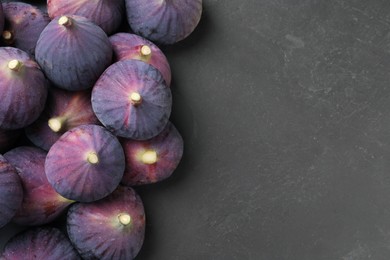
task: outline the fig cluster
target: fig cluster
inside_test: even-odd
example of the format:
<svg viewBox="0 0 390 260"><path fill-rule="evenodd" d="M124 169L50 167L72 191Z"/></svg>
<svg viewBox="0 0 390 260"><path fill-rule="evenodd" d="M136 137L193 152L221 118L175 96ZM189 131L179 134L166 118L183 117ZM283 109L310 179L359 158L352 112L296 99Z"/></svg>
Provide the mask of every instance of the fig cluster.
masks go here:
<svg viewBox="0 0 390 260"><path fill-rule="evenodd" d="M178 166L183 154L183 140L179 132L170 120L172 106L171 69L167 59L161 49L161 45L173 44L188 37L200 21L202 10L202 0L98 0L94 1L66 0L47 0L46 10L25 3L12 1L4 2L0 2L0 228L11 222L24 228L24 231L11 238L0 252L0 259L135 259L144 242L146 218L142 200L136 191L137 187L162 181L170 177Z"/></svg>

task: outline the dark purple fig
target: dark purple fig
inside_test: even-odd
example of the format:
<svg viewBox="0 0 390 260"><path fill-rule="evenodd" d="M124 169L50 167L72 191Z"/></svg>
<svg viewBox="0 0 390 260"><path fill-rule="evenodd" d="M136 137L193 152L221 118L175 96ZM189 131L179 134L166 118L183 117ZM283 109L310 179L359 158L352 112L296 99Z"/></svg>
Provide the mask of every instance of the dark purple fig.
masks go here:
<svg viewBox="0 0 390 260"><path fill-rule="evenodd" d="M52 145L58 140L63 133L75 127L86 124L100 124L92 109L91 100L91 94L90 90L72 92L56 88L50 88L49 91L48 102L45 109L39 118L31 125L27 127L25 131L28 138L37 146L45 150L49 150Z"/></svg>
<svg viewBox="0 0 390 260"><path fill-rule="evenodd" d="M3 45L16 47L32 55L34 55L36 44L41 33L50 21L50 19L48 15L32 5L20 2L3 3L3 7L5 19L5 26L1 40Z"/></svg>
<svg viewBox="0 0 390 260"><path fill-rule="evenodd" d="M117 138L104 128L96 125L83 125L70 130L63 135L58 140L50 149L46 158L45 167L46 174L49 181L56 191L65 197L76 201L89 202L98 200L106 196L116 189L120 182L124 172L125 164L124 152Z"/></svg>
<svg viewBox="0 0 390 260"><path fill-rule="evenodd" d="M122 139L121 142L125 153L126 163L125 173L122 180L122 184L130 186L154 183L165 179L169 177L177 167L183 155L183 140L180 134L172 123L168 122L167 126L160 134L153 138L145 141L140 141L129 139Z"/></svg>
<svg viewBox="0 0 390 260"><path fill-rule="evenodd" d="M19 177L15 168L0 154L0 228L7 224L14 216L21 205L23 197L23 191L21 181Z"/></svg>
<svg viewBox="0 0 390 260"><path fill-rule="evenodd" d="M6 244L4 248L3 253L0 259L9 260L57 260L61 259L72 260L76 260L80 259L79 255L67 237L58 229L51 227L36 227L24 231L11 238Z"/></svg>
<svg viewBox="0 0 390 260"><path fill-rule="evenodd" d="M49 15L52 19L58 16L66 14L67 15L77 15L82 16L87 18L103 29L107 34L111 34L115 32L121 24L122 18L124 14L125 5L124 4L124 0L97 0L93 1L85 0L47 0L47 6Z"/></svg>
<svg viewBox="0 0 390 260"><path fill-rule="evenodd" d="M20 137L22 133L22 131L21 129L13 130L1 130L0 128L0 153L3 153L14 147L14 146Z"/></svg>
<svg viewBox="0 0 390 260"><path fill-rule="evenodd" d="M95 85L92 91L92 106L95 113L99 120L111 131L118 136L139 140L144 140L152 138L161 132L167 123L171 112L172 101L171 90L166 84L160 72L152 66L141 61L135 60L123 60L113 64L104 72Z"/></svg>
<svg viewBox="0 0 390 260"><path fill-rule="evenodd" d="M37 119L44 108L47 95L48 84L38 64L25 52L12 47L0 47L0 54L0 127L2 129L15 129L22 128L30 124Z"/></svg>
<svg viewBox="0 0 390 260"><path fill-rule="evenodd" d="M4 15L2 5L0 0L0 34L3 30L4 26Z"/></svg>
<svg viewBox="0 0 390 260"><path fill-rule="evenodd" d="M103 260L110 259L123 259L130 260L135 258L142 246L144 238L145 228L145 214L143 205L140 197L132 188L119 186L114 192L104 199L91 203L79 203L75 204L69 209L67 219L67 228L70 240L84 259L99 259Z"/></svg>
<svg viewBox="0 0 390 260"><path fill-rule="evenodd" d="M202 0L151 0L147 1L143 0L125 0L127 13L127 19L129 24L135 33L140 35L150 40L163 44L172 44L181 40L182 40L192 33L195 28L198 24L200 20L202 12Z"/></svg>
<svg viewBox="0 0 390 260"><path fill-rule="evenodd" d="M130 59L140 60L145 62L151 65L160 71L167 85L170 86L171 82L171 72L170 67L168 61L166 57L160 49L153 43L146 39L134 34L126 33L118 33L111 36L109 39L112 45L114 51L115 61Z"/></svg>
<svg viewBox="0 0 390 260"><path fill-rule="evenodd" d="M52 221L60 215L73 201L66 199L57 193L51 186L47 180L44 169L44 167L46 152L41 149L34 147L22 146L15 148L4 154L4 156L16 169L22 182L23 190L24 194L23 201L21 206L12 220L15 223L22 225L29 225L29 226L46 224Z"/></svg>
<svg viewBox="0 0 390 260"><path fill-rule="evenodd" d="M47 77L58 87L73 91L91 88L104 70L110 65L112 57L112 48L107 36L102 29L84 17L74 15L55 17L42 32L38 40L35 52L36 59L44 71Z"/></svg>

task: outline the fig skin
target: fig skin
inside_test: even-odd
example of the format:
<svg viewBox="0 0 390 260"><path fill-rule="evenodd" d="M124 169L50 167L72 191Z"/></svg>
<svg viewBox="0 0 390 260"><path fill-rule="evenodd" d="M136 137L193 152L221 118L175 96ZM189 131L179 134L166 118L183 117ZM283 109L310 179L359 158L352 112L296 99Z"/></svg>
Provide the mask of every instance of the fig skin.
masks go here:
<svg viewBox="0 0 390 260"><path fill-rule="evenodd" d="M96 125L83 125L70 130L63 135L58 140L50 149L47 156L45 164L45 169L48 180L57 192L68 199L85 202L90 202L98 200L108 195L116 189L120 182L123 176L125 165L124 152L117 138L104 128Z"/></svg>
<svg viewBox="0 0 390 260"><path fill-rule="evenodd" d="M27 260L39 259L52 260L62 259L71 260L77 260L81 259L69 240L59 229L51 227L36 227L21 232L10 239L6 244L4 248L3 253L0 259L9 260L16 260L20 259Z"/></svg>
<svg viewBox="0 0 390 260"><path fill-rule="evenodd" d="M20 137L22 133L22 131L21 129L13 130L1 130L0 128L0 153L2 153L6 152L15 146L16 143Z"/></svg>
<svg viewBox="0 0 390 260"><path fill-rule="evenodd" d="M23 195L23 190L21 181L19 177L15 168L0 154L0 228L6 225L12 218L20 207L22 203Z"/></svg>
<svg viewBox="0 0 390 260"><path fill-rule="evenodd" d="M107 36L102 29L84 17L73 15L68 15L54 18L42 32L38 40L35 52L36 59L44 71L46 75L54 85L60 88L72 91L82 90L92 88L94 84L104 70L111 64L112 56L112 48Z"/></svg>
<svg viewBox="0 0 390 260"><path fill-rule="evenodd" d="M22 182L24 196L23 197L23 201L21 206L12 220L12 222L21 225L33 226L45 224L50 222L57 218L73 201L64 198L54 190L47 180L44 169L44 165L46 154L44 150L34 147L22 146L15 148L4 154L4 157L15 167Z"/></svg>
<svg viewBox="0 0 390 260"><path fill-rule="evenodd" d="M79 203L75 204L69 209L67 217L67 227L69 238L77 250L84 259L98 259L102 260L115 259L124 259L129 260L134 259L140 250L144 241L145 227L145 214L143 205L140 197L132 188L120 186L114 192L104 199L91 203Z"/></svg>
<svg viewBox="0 0 390 260"><path fill-rule="evenodd" d="M5 19L5 24L4 31L1 38L2 44L5 46L10 46L18 48L34 56L36 44L41 33L50 21L50 19L48 15L32 5L20 2L3 3L3 8Z"/></svg>
<svg viewBox="0 0 390 260"><path fill-rule="evenodd" d="M48 83L38 64L24 51L11 47L0 47L0 78L2 79L0 82L0 129L7 130L23 128L35 121L43 110L45 105L48 89Z"/></svg>
<svg viewBox="0 0 390 260"><path fill-rule="evenodd" d="M53 87L49 89L48 101L45 109L39 118L32 124L25 129L26 135L32 143L41 148L48 151L53 144L67 131L78 126L88 124L100 124L99 120L96 117L92 109L91 100L91 90L78 91L72 92Z"/></svg>
<svg viewBox="0 0 390 260"><path fill-rule="evenodd" d="M164 54L155 44L148 40L137 35L128 33L119 33L112 35L109 39L112 45L114 53L114 62L127 59L131 59L140 60L145 62L151 65L160 71L168 87L171 85L171 71L170 66L166 57Z"/></svg>
<svg viewBox="0 0 390 260"><path fill-rule="evenodd" d="M103 125L117 136L139 140L144 140L152 138L161 132L167 124L171 112L172 102L171 89L167 86L160 72L152 66L141 61L135 60L123 60L113 64L104 72L95 85L92 91L92 107L98 119Z"/></svg>
<svg viewBox="0 0 390 260"><path fill-rule="evenodd" d="M198 24L200 20L202 12L202 0L151 0L147 1L143 0L125 0L127 17L128 23L135 33L155 42L162 44L172 44L182 40L191 34Z"/></svg>
<svg viewBox="0 0 390 260"><path fill-rule="evenodd" d="M125 9L125 5L123 0L99 0L95 1L85 0L47 0L47 7L49 15L52 19L56 17L64 14L71 15L77 15L82 16L90 20L100 27L109 35L115 32L121 24L124 15Z"/></svg>
<svg viewBox="0 0 390 260"><path fill-rule="evenodd" d="M154 183L161 181L171 176L174 171L177 167L183 155L183 140L180 134L171 122L168 122L167 126L160 134L153 138L145 141L140 141L129 139L121 139L121 143L125 153L126 163L125 173L122 180L122 184L128 186L133 186Z"/></svg>

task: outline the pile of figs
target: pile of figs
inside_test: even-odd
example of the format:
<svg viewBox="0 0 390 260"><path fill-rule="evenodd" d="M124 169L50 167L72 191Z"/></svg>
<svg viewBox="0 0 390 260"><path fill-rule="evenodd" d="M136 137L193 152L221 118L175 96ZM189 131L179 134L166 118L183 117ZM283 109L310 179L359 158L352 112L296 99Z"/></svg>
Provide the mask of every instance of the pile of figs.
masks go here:
<svg viewBox="0 0 390 260"><path fill-rule="evenodd" d="M183 138L170 120L172 102L170 65L160 47L183 40L193 31L199 22L202 12L202 0L97 0L93 1L67 0L47 0L46 8L33 6L26 3L11 1L0 3L0 226L0 230L10 222L25 227L23 232L11 238L0 252L0 259L134 259L142 248L145 234L145 213L142 201L134 187L158 182L170 177L179 164L183 154ZM63 220L67 222L56 226L51 223Z"/></svg>

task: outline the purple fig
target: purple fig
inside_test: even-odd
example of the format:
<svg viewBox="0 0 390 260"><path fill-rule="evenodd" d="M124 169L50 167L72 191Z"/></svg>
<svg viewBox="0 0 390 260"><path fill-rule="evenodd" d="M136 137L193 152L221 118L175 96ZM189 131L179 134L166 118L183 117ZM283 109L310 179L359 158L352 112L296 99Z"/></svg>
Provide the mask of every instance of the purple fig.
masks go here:
<svg viewBox="0 0 390 260"><path fill-rule="evenodd" d="M70 240L84 259L123 259L130 260L135 258L142 246L144 238L145 228L145 214L143 205L141 199L138 195L132 188L119 186L117 190L104 199L91 203L79 203L75 204L69 209L67 219L67 228Z"/></svg>
<svg viewBox="0 0 390 260"><path fill-rule="evenodd" d="M51 186L47 180L44 169L44 167L46 152L41 149L33 147L21 146L16 148L15 148L4 154L4 156L16 169L22 182L23 190L24 194L23 201L21 206L12 220L15 223L22 225L39 225L49 223L59 216L72 202L58 194Z"/></svg>
<svg viewBox="0 0 390 260"><path fill-rule="evenodd" d="M1 40L4 46L12 46L20 49L34 56L37 41L41 33L50 21L50 19L48 15L32 5L20 2L3 3L3 7L5 19L5 26Z"/></svg>
<svg viewBox="0 0 390 260"><path fill-rule="evenodd" d="M60 259L73 260L79 260L80 257L67 237L58 229L51 227L36 227L24 231L11 238L6 244L4 248L3 253L0 257L0 259L9 260L31 260L35 259L46 260L56 260Z"/></svg>
<svg viewBox="0 0 390 260"><path fill-rule="evenodd" d="M87 89L92 87L102 72L110 65L112 57L112 48L108 38L104 31L99 27L84 17L73 15L61 16L52 20L42 32L38 40L35 52L36 59L44 71L47 77L58 87L68 90L74 91Z"/></svg>
<svg viewBox="0 0 390 260"><path fill-rule="evenodd" d="M167 123L171 112L172 101L171 90L166 84L160 72L152 66L141 61L135 60L123 60L113 64L104 72L95 85L92 91L92 106L94 111L100 122L116 135L119 136L139 140L144 140L152 138L161 132Z"/></svg>
<svg viewBox="0 0 390 260"><path fill-rule="evenodd" d="M96 125L83 125L70 130L63 135L58 140L50 149L46 158L45 167L46 174L49 181L56 191L65 197L76 201L89 202L97 200L106 196L116 189L120 182L124 172L125 165L124 152L117 138L104 128Z"/></svg>
<svg viewBox="0 0 390 260"><path fill-rule="evenodd" d="M50 88L49 91L48 102L45 109L39 118L32 124L25 129L27 137L37 146L48 151L53 144L58 140L63 133L75 127L86 124L100 124L92 109L91 100L91 94L90 90L72 92L56 88Z"/></svg>
<svg viewBox="0 0 390 260"><path fill-rule="evenodd" d="M140 60L145 62L151 65L160 71L167 85L170 86L171 82L171 70L168 61L166 57L160 49L153 43L146 39L134 34L126 33L118 33L111 36L109 39L112 45L114 51L115 61L130 59Z"/></svg>
<svg viewBox="0 0 390 260"><path fill-rule="evenodd" d="M4 15L2 5L0 0L0 33L2 33L4 26Z"/></svg>
<svg viewBox="0 0 390 260"><path fill-rule="evenodd" d="M122 184L130 186L154 183L165 179L169 177L177 167L183 155L183 140L180 134L171 122L169 122L164 130L160 134L153 138L145 141L140 141L129 139L125 139L121 140L122 146L125 152L126 164L125 172L122 180Z"/></svg>
<svg viewBox="0 0 390 260"><path fill-rule="evenodd" d="M135 33L140 35L150 40L163 44L172 44L186 38L196 27L200 20L202 12L202 0L151 0L147 1L143 0L125 0L127 12L127 19L129 24Z"/></svg>
<svg viewBox="0 0 390 260"><path fill-rule="evenodd" d="M14 147L16 142L17 142L20 137L22 133L22 131L21 129L13 130L1 130L0 128L0 153L3 153Z"/></svg>
<svg viewBox="0 0 390 260"><path fill-rule="evenodd" d="M25 52L12 47L1 47L0 50L0 101L0 129L15 129L22 128L30 124L37 119L44 108L47 95L48 84L38 64Z"/></svg>
<svg viewBox="0 0 390 260"><path fill-rule="evenodd" d="M47 6L49 15L52 19L56 17L64 14L71 15L77 15L82 16L87 18L103 29L107 34L111 34L115 32L121 24L122 18L124 14L125 5L124 4L124 0L98 0L94 1L82 0L47 0Z"/></svg>
<svg viewBox="0 0 390 260"><path fill-rule="evenodd" d="M19 177L15 168L0 154L0 228L7 224L12 218L20 207L22 202L23 196L23 191L21 181Z"/></svg>

